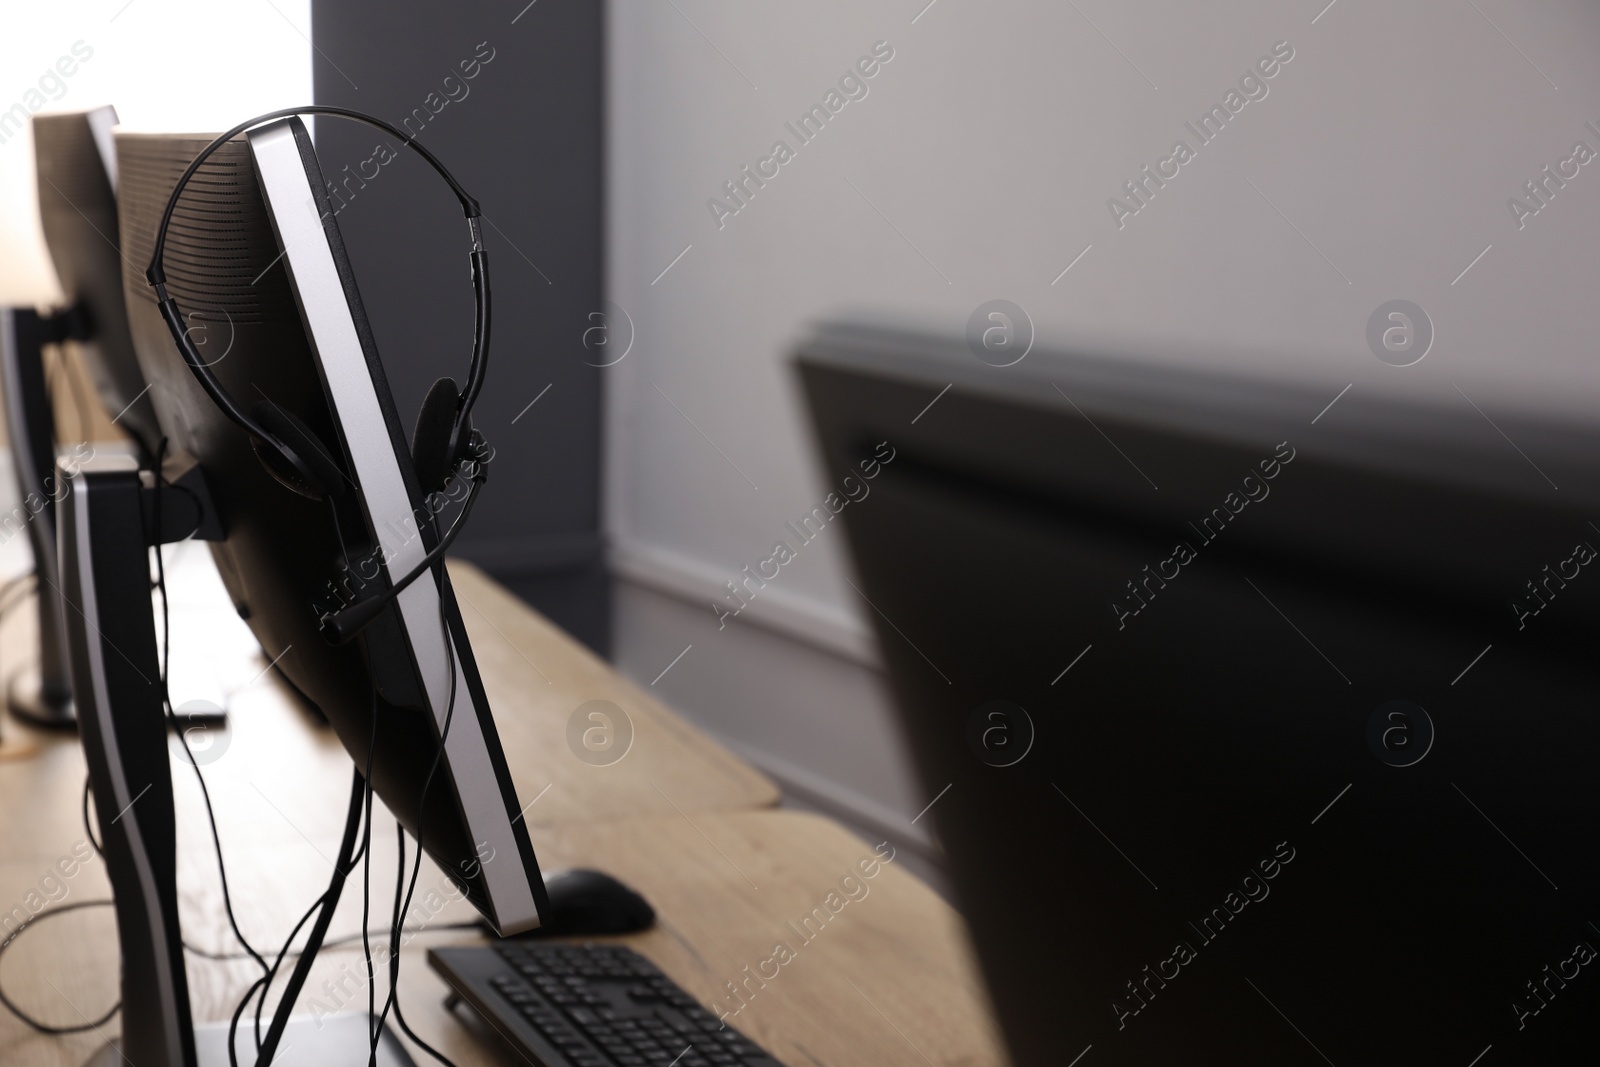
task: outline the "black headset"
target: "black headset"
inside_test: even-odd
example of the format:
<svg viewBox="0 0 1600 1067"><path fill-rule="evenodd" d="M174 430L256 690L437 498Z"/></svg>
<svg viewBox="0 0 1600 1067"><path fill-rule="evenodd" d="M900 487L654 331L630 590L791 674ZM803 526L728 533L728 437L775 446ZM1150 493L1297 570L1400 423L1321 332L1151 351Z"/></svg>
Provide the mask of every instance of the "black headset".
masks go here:
<svg viewBox="0 0 1600 1067"><path fill-rule="evenodd" d="M471 271L475 300L474 343L465 388L458 389L452 377L438 378L425 397L413 433L410 455L424 495L441 491L458 465L475 457L474 433L470 416L485 378L490 327L490 289L486 256L483 248L479 205L428 150L388 122L350 109L315 105L270 112L241 123L214 139L190 163L173 188L160 221L146 277L180 353L206 393L227 418L248 434L257 457L272 477L291 490L310 499L323 500L342 493L343 476L318 437L300 418L268 399L255 403L248 414L228 394L194 344L174 298L167 292L163 256L168 229L183 189L208 157L234 137L263 123L301 115L328 115L352 120L394 135L421 156L449 186L461 204L471 232Z"/></svg>
<svg viewBox="0 0 1600 1067"><path fill-rule="evenodd" d="M304 421L271 400L258 401L247 415L221 385L190 336L175 300L167 291L163 260L166 236L182 191L207 158L238 134L278 119L310 114L346 118L390 133L418 153L447 183L461 204L471 232L471 272L475 299L474 344L465 388L458 389L452 377L438 378L425 397L412 435L411 454L415 472L425 496L442 491L455 471L470 463L472 490L455 522L420 564L380 594L323 616L323 632L331 640L342 645L375 620L384 607L422 574L435 565L463 527L486 475L481 438L473 429L470 416L485 378L490 327L490 287L477 203L429 151L390 123L357 111L331 106L309 106L271 112L241 123L211 141L187 167L172 190L159 225L146 278L155 291L161 313L184 360L208 396L228 418L248 435L256 456L275 480L302 496L319 501L342 494L344 477L328 450Z"/></svg>

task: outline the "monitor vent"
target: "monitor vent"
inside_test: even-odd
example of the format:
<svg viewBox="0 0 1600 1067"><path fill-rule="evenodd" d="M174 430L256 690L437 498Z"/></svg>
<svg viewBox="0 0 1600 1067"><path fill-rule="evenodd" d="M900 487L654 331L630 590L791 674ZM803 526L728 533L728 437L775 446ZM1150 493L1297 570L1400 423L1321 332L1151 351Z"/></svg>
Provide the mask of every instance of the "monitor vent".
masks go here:
<svg viewBox="0 0 1600 1067"><path fill-rule="evenodd" d="M298 315L270 221L261 208L261 195L246 141L240 136L217 150L190 180L174 212L163 256L168 288L186 316L206 321L242 323L297 321ZM162 211L179 176L209 140L199 136L123 134L118 136L119 190L126 290L151 304L155 296L145 277Z"/></svg>

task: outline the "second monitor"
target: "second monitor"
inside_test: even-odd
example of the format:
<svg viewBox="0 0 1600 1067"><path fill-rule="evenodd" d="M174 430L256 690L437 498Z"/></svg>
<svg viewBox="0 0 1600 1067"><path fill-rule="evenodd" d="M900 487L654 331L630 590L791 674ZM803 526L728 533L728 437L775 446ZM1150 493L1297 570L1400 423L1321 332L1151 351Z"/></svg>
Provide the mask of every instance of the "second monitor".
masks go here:
<svg viewBox="0 0 1600 1067"><path fill-rule="evenodd" d="M150 261L173 186L209 141L203 137L117 133L121 242L127 266L124 284L134 345L171 451L196 460L200 476L189 489L147 480L149 498L177 503L185 491L201 497L216 530L211 549L231 599L283 676L322 711L379 798L502 936L539 926L550 905L447 574L433 551L441 543L434 504L416 477L308 134L297 118L265 125L223 144L198 169L174 209L164 257L166 285L185 310L187 328L209 331L210 369L230 394L276 411L313 443L331 484L322 500L289 490L262 462L259 442L230 422L181 355L140 268ZM103 825L109 827L107 855L133 858L110 866L119 906L147 891L146 871L170 871L171 809L144 803L121 814L114 805L119 772L135 748L107 746L132 720L112 713L84 722ZM171 994L150 1009L158 1019L131 1035L151 1062L193 1062L180 952L153 953L150 989ZM355 573L380 588L389 588L430 563L353 641L341 645L324 637L328 600L350 592L358 603L372 592L344 579ZM76 557L92 561L94 492L72 495ZM82 627L74 678L93 686L98 637ZM128 950L143 931L123 927L125 970L144 958ZM124 973L125 998L142 975ZM171 533L147 522L147 536L159 539ZM455 477L475 477L471 463Z"/></svg>

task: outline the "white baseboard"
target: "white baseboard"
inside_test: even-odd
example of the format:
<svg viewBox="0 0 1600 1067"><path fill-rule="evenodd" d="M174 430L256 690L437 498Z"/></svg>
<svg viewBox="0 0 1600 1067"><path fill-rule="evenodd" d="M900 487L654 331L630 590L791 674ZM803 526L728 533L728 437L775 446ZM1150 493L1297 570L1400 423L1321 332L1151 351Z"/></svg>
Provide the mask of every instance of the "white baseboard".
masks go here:
<svg viewBox="0 0 1600 1067"><path fill-rule="evenodd" d="M791 796L848 824L863 830L868 837L887 838L935 863L943 863L943 850L923 824L913 824L910 817L878 801L771 752L753 747L731 738L717 737L718 741L730 748L777 782L786 796Z"/></svg>
<svg viewBox="0 0 1600 1067"><path fill-rule="evenodd" d="M775 586L741 610L737 621L751 623L871 668L882 669L874 634L862 617ZM706 613L708 618L715 618L714 605L724 600L727 576L708 564L673 551L638 542L614 541L609 548L609 562L613 575L680 600Z"/></svg>
<svg viewBox="0 0 1600 1067"><path fill-rule="evenodd" d="M717 583L709 568L664 551L616 551L614 660L620 669L661 696L697 725L774 779L795 802L831 815L869 837L889 838L937 866L944 860L926 822L912 823L930 799L918 780L887 693L874 642L863 624L792 596L785 600L770 589L723 630L709 606Z"/></svg>

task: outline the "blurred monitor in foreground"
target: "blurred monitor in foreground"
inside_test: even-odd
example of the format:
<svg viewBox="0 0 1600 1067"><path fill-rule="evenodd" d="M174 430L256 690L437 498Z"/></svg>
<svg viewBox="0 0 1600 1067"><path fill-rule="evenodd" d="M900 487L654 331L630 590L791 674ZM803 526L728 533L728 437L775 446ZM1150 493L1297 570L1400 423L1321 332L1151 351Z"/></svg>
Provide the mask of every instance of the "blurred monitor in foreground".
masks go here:
<svg viewBox="0 0 1600 1067"><path fill-rule="evenodd" d="M932 811L1003 1027L1018 1064L1066 1064L1092 1046L1088 1064L1470 1064L1492 1046L1492 1063L1580 1062L1600 1037L1599 858L1591 844L1600 807L1600 659L1595 656L1600 437L1589 429L1485 416L1465 403L1425 407L1321 391L1037 351L1013 367L984 366L958 344L876 330L836 328L807 342L798 360L830 480L853 494L843 520L915 758Z"/></svg>

